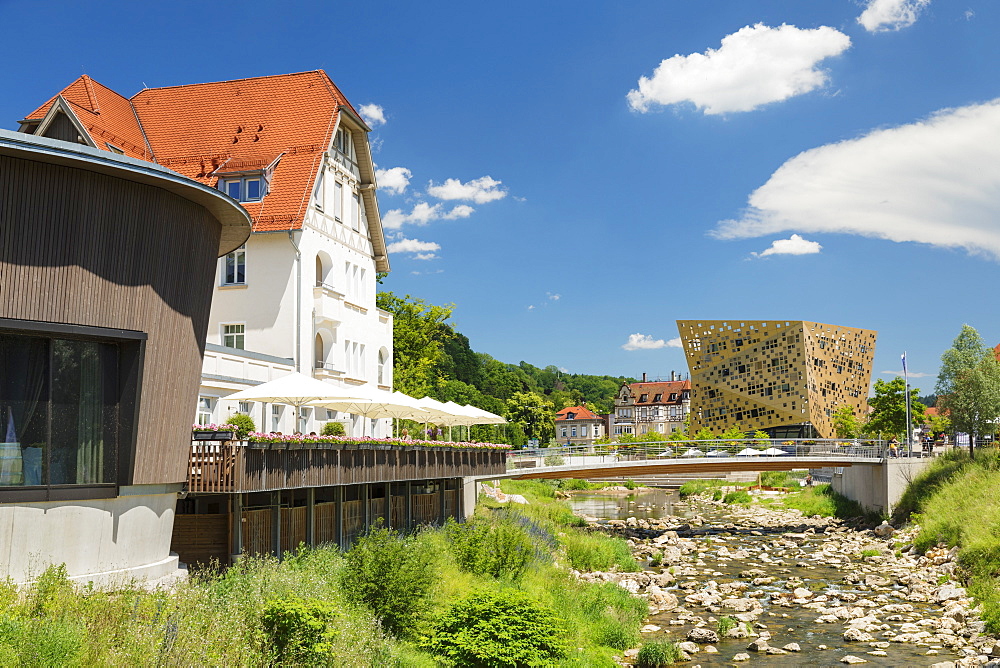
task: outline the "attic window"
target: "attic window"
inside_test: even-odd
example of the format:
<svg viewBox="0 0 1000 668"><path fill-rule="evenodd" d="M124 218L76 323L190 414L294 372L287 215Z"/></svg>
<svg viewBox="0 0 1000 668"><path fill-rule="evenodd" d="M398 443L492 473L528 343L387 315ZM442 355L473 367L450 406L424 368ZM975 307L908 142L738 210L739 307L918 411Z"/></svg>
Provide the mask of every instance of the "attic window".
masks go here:
<svg viewBox="0 0 1000 668"><path fill-rule="evenodd" d="M639 399L640 403L643 403L648 401L648 394L642 394Z"/></svg>
<svg viewBox="0 0 1000 668"><path fill-rule="evenodd" d="M671 393L670 396L670 401L676 401L677 399L677 393Z"/></svg>
<svg viewBox="0 0 1000 668"><path fill-rule="evenodd" d="M108 142L105 142L108 149L109 150L114 153L123 155L125 154L125 150L119 147Z"/></svg>
<svg viewBox="0 0 1000 668"><path fill-rule="evenodd" d="M654 402L658 402L662 401L662 393L659 393L654 396Z"/></svg>
<svg viewBox="0 0 1000 668"><path fill-rule="evenodd" d="M241 202L251 202L260 201L266 193L265 190L265 182L260 173L252 175L248 175L239 177L220 179L218 188L234 199Z"/></svg>

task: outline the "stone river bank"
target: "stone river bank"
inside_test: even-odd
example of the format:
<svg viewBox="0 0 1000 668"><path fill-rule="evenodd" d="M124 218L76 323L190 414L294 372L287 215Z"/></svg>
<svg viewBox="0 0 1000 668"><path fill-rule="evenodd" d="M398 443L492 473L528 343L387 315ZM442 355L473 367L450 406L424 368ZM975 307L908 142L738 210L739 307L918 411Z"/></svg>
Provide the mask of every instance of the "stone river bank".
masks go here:
<svg viewBox="0 0 1000 668"><path fill-rule="evenodd" d="M638 573L579 573L580 579L613 581L648 601L651 613L643 632L644 639L665 638L678 642L685 653L686 665L717 666L748 665L801 666L835 666L864 662L874 666L1000 666L1000 639L987 635L970 598L954 578L954 552L939 548L918 555L910 544L915 531L894 531L887 525L873 529L819 516L803 517L800 511L765 505L729 506L703 498L670 505L671 514L654 519L639 495L635 513L621 519L600 520L588 518L591 529L625 537L644 570ZM629 650L622 659L627 665L638 650Z"/></svg>

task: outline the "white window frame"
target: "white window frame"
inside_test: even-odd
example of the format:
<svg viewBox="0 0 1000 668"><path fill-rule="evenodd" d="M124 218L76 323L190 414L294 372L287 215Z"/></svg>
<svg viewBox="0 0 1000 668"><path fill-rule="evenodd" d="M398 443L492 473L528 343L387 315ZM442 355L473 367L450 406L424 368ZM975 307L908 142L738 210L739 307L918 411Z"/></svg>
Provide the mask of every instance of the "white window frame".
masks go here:
<svg viewBox="0 0 1000 668"><path fill-rule="evenodd" d="M214 407L214 402L212 397L199 396L198 400L197 415L196 420L198 425L205 425L213 423Z"/></svg>
<svg viewBox="0 0 1000 668"><path fill-rule="evenodd" d="M218 184L218 189L240 202L254 202L261 201L267 193L266 189L267 183L262 174L254 174L236 177L220 178ZM249 197L249 183L255 181L258 183L258 196L254 198ZM237 185L237 196L233 197L231 185Z"/></svg>
<svg viewBox="0 0 1000 668"><path fill-rule="evenodd" d="M334 192L333 217L338 221L343 221L343 196L344 186L343 182L335 179Z"/></svg>
<svg viewBox="0 0 1000 668"><path fill-rule="evenodd" d="M222 258L222 276L221 285L227 286L230 285L246 285L246 245L245 243L237 249L231 252ZM229 281L229 263L230 257L232 257L236 268L234 271L233 280ZM239 273L238 268L240 263L242 263L243 280L237 280Z"/></svg>
<svg viewBox="0 0 1000 668"><path fill-rule="evenodd" d="M245 327L245 323L224 323L220 325L222 345L228 347L243 350L245 350ZM226 342L230 336L235 338L232 339L233 343L239 343L243 345L230 345ZM240 331L226 331L229 327L236 328L241 328Z"/></svg>
<svg viewBox="0 0 1000 668"><path fill-rule="evenodd" d="M316 179L316 184L314 192L314 206L320 211L324 211L325 201L325 186L324 171L320 170Z"/></svg>

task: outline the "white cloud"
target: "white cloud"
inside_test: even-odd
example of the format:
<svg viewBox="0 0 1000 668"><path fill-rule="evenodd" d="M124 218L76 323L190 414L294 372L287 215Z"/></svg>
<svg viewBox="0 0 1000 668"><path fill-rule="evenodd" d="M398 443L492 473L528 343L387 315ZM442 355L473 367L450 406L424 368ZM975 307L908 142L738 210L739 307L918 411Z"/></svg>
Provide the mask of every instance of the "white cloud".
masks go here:
<svg viewBox="0 0 1000 668"><path fill-rule="evenodd" d="M929 4L930 0L869 0L866 8L857 20L868 32L898 31L914 24L921 10Z"/></svg>
<svg viewBox="0 0 1000 668"><path fill-rule="evenodd" d="M935 376L936 378L936 374L931 373L919 372L913 372L911 371L907 374L909 378L921 378ZM887 370L885 371L881 371L879 375L889 375L903 377L904 375L902 370L898 371L891 371Z"/></svg>
<svg viewBox="0 0 1000 668"><path fill-rule="evenodd" d="M458 205L446 213L442 214L442 218L451 220L461 218L468 218L475 210L472 206L462 204L464 205Z"/></svg>
<svg viewBox="0 0 1000 668"><path fill-rule="evenodd" d="M635 333L637 334L630 334L626 343L621 346L624 350L632 351L637 350L646 350L659 349L667 347L682 347L681 340L679 337L671 340L653 339L650 335Z"/></svg>
<svg viewBox="0 0 1000 668"><path fill-rule="evenodd" d="M689 101L706 114L716 114L752 110L762 105L806 93L822 86L827 82L827 73L815 66L822 60L840 54L850 46L850 37L826 25L815 29L803 29L783 24L775 29L758 22L723 38L719 49L708 49L704 54L676 55L661 62L651 77L640 77L637 88L627 94L628 102L635 111L646 112L658 105L669 105Z"/></svg>
<svg viewBox="0 0 1000 668"><path fill-rule="evenodd" d="M393 194L399 194L403 193L409 184L412 173L409 169L402 167L394 167L387 169L376 169L376 180L380 189Z"/></svg>
<svg viewBox="0 0 1000 668"><path fill-rule="evenodd" d="M561 299L561 295L557 293L555 293L547 292L546 294L549 300L556 301L560 300Z"/></svg>
<svg viewBox="0 0 1000 668"><path fill-rule="evenodd" d="M528 307L527 305L527 310L529 310L530 311L535 309L536 307L533 305L529 305Z"/></svg>
<svg viewBox="0 0 1000 668"><path fill-rule="evenodd" d="M469 200L481 204L501 199L507 195L507 191L501 187L503 182L493 179L489 175L463 183L457 179L447 179L442 185L435 185L431 181L427 189L428 194L441 200Z"/></svg>
<svg viewBox="0 0 1000 668"><path fill-rule="evenodd" d="M359 107L358 112L369 126L373 128L386 122L383 108L381 106L374 104L366 104Z"/></svg>
<svg viewBox="0 0 1000 668"><path fill-rule="evenodd" d="M402 238L386 246L389 253L395 253L419 253L440 250L440 245L434 242L429 242L412 239Z"/></svg>
<svg viewBox="0 0 1000 668"><path fill-rule="evenodd" d="M419 260L428 260L437 259L438 256L434 253L419 253L414 256L414 259Z"/></svg>
<svg viewBox="0 0 1000 668"><path fill-rule="evenodd" d="M796 234L792 234L789 239L783 239L775 240L770 247L758 254L753 252L752 256L763 257L770 255L778 255L782 254L795 255L815 254L820 253L822 246L817 242L807 240Z"/></svg>
<svg viewBox="0 0 1000 668"><path fill-rule="evenodd" d="M418 202L408 214L400 209L389 210L382 217L383 228L390 230L398 229L408 222L422 227L433 221L443 219L451 220L468 217L476 209L467 205L459 205L446 212L442 203L429 204L425 202Z"/></svg>
<svg viewBox="0 0 1000 668"><path fill-rule="evenodd" d="M860 138L814 148L790 159L749 197L749 206L740 219L721 221L712 235L721 238L750 238L789 231L848 233L900 242L912 241L982 253L1000 260L1000 158L1000 98L991 102L943 111L924 121L872 132Z"/></svg>

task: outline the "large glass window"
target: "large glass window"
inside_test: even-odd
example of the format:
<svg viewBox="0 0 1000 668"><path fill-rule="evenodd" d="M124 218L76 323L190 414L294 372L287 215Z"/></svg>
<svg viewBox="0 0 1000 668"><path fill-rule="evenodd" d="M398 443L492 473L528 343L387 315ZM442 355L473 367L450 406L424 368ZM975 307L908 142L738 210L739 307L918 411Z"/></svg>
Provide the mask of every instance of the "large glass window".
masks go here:
<svg viewBox="0 0 1000 668"><path fill-rule="evenodd" d="M259 175L239 178L222 179L220 189L235 200L242 202L249 202L260 201L266 193L264 191L264 183Z"/></svg>
<svg viewBox="0 0 1000 668"><path fill-rule="evenodd" d="M119 385L120 346L115 343L0 331L0 437L0 486L91 485L116 482L120 418L119 413L120 390Z"/></svg>

